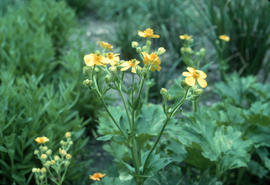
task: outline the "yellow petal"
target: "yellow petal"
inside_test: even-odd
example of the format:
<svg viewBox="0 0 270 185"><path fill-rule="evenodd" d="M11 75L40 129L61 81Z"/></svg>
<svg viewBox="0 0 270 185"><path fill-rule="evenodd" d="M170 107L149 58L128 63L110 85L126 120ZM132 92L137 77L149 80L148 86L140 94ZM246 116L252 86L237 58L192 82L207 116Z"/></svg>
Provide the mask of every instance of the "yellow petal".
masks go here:
<svg viewBox="0 0 270 185"><path fill-rule="evenodd" d="M207 84L206 80L205 80L202 78L198 78L197 80L200 86L203 88L207 87Z"/></svg>
<svg viewBox="0 0 270 185"><path fill-rule="evenodd" d="M141 37L145 37L145 33L141 31L138 31L138 35Z"/></svg>
<svg viewBox="0 0 270 185"><path fill-rule="evenodd" d="M126 66L122 68L121 67L121 71L125 71L129 69L130 67L131 66Z"/></svg>
<svg viewBox="0 0 270 185"><path fill-rule="evenodd" d="M192 74L188 72L183 72L182 75L185 76L192 76Z"/></svg>
<svg viewBox="0 0 270 185"><path fill-rule="evenodd" d="M133 66L131 72L134 73L136 73L136 68L134 67Z"/></svg>
<svg viewBox="0 0 270 185"><path fill-rule="evenodd" d="M196 70L195 69L191 67L187 67L187 69L190 73L194 73Z"/></svg>
<svg viewBox="0 0 270 185"><path fill-rule="evenodd" d="M207 77L206 73L202 72L204 71L198 70L197 71L200 75L201 78L205 79Z"/></svg>
<svg viewBox="0 0 270 185"><path fill-rule="evenodd" d="M194 86L195 84L195 78L191 77L186 77L185 82L190 86Z"/></svg>

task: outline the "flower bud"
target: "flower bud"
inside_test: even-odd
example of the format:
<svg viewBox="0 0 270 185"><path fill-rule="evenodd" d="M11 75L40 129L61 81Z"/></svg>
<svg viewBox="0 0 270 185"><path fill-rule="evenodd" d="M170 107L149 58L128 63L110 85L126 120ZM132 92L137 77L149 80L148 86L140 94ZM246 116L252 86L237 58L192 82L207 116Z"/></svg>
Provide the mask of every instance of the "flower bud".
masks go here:
<svg viewBox="0 0 270 185"><path fill-rule="evenodd" d="M61 140L60 143L60 145L65 145L65 141Z"/></svg>
<svg viewBox="0 0 270 185"><path fill-rule="evenodd" d="M181 82L181 86L186 89L187 88L190 86L184 81L186 80L182 80Z"/></svg>
<svg viewBox="0 0 270 185"><path fill-rule="evenodd" d="M165 53L166 51L166 49L162 47L158 48L158 55L161 55Z"/></svg>
<svg viewBox="0 0 270 185"><path fill-rule="evenodd" d="M137 48L139 44L138 42L134 41L133 41L131 45L132 45L132 48Z"/></svg>
<svg viewBox="0 0 270 185"><path fill-rule="evenodd" d="M44 168L41 168L41 173L46 173L46 168L42 167Z"/></svg>
<svg viewBox="0 0 270 185"><path fill-rule="evenodd" d="M39 178L41 180L45 179L44 178L44 175L40 175Z"/></svg>
<svg viewBox="0 0 270 185"><path fill-rule="evenodd" d="M197 95L198 96L202 94L203 92L203 91L200 87L199 89L195 89L194 91L194 95Z"/></svg>
<svg viewBox="0 0 270 185"><path fill-rule="evenodd" d="M71 133L70 132L66 132L65 135L66 138L70 138L71 137Z"/></svg>
<svg viewBox="0 0 270 185"><path fill-rule="evenodd" d="M51 162L50 161L46 161L44 165L45 167L49 167L51 164Z"/></svg>
<svg viewBox="0 0 270 185"><path fill-rule="evenodd" d="M36 171L38 173L40 173L40 168L37 168Z"/></svg>
<svg viewBox="0 0 270 185"><path fill-rule="evenodd" d="M109 69L110 71L115 72L117 71L117 67L115 66L111 66Z"/></svg>
<svg viewBox="0 0 270 185"><path fill-rule="evenodd" d="M90 86L92 83L92 81L88 79L87 79L83 81L83 85L88 86Z"/></svg>
<svg viewBox="0 0 270 185"><path fill-rule="evenodd" d="M147 46L143 46L142 49L144 51L148 50L147 49Z"/></svg>
<svg viewBox="0 0 270 185"><path fill-rule="evenodd" d="M90 74L91 70L91 67L89 66L84 66L83 69L83 73L86 74Z"/></svg>
<svg viewBox="0 0 270 185"><path fill-rule="evenodd" d="M71 155L69 154L67 154L66 157L66 159L71 159Z"/></svg>
<svg viewBox="0 0 270 185"><path fill-rule="evenodd" d="M55 155L54 158L55 161L57 161L61 158L57 155Z"/></svg>
<svg viewBox="0 0 270 185"><path fill-rule="evenodd" d="M163 94L163 96L167 95L168 92L166 88L161 88L160 92L162 96Z"/></svg>
<svg viewBox="0 0 270 185"><path fill-rule="evenodd" d="M46 153L47 155L51 155L52 154L52 150L50 148Z"/></svg>
<svg viewBox="0 0 270 185"><path fill-rule="evenodd" d="M40 152L38 150L34 150L34 155L36 155Z"/></svg>
<svg viewBox="0 0 270 185"><path fill-rule="evenodd" d="M46 154L42 154L41 157L41 159L47 159L47 155Z"/></svg>
<svg viewBox="0 0 270 185"><path fill-rule="evenodd" d="M201 48L200 51L199 51L201 56L205 56L205 48Z"/></svg>
<svg viewBox="0 0 270 185"><path fill-rule="evenodd" d="M149 46L147 47L151 46L151 40L147 40L146 42L146 46Z"/></svg>
<svg viewBox="0 0 270 185"><path fill-rule="evenodd" d="M99 68L95 68L95 72L98 73L100 72L100 69Z"/></svg>
<svg viewBox="0 0 270 185"><path fill-rule="evenodd" d="M59 148L59 154L63 156L64 156L68 153L63 149Z"/></svg>
<svg viewBox="0 0 270 185"><path fill-rule="evenodd" d="M44 152L48 150L48 148L49 147L46 146L42 147L42 151L44 151Z"/></svg>
<svg viewBox="0 0 270 185"><path fill-rule="evenodd" d="M108 73L105 77L105 82L107 83L111 83L112 81L112 76L109 74Z"/></svg>
<svg viewBox="0 0 270 185"><path fill-rule="evenodd" d="M35 173L37 172L37 168L32 168L32 172Z"/></svg>
<svg viewBox="0 0 270 185"><path fill-rule="evenodd" d="M56 164L55 163L55 160L51 160L50 163L52 165Z"/></svg>
<svg viewBox="0 0 270 185"><path fill-rule="evenodd" d="M142 48L141 47L137 47L136 49L137 53L141 53L142 52Z"/></svg>
<svg viewBox="0 0 270 185"><path fill-rule="evenodd" d="M70 163L69 161L65 161L64 164L67 168L68 167Z"/></svg>

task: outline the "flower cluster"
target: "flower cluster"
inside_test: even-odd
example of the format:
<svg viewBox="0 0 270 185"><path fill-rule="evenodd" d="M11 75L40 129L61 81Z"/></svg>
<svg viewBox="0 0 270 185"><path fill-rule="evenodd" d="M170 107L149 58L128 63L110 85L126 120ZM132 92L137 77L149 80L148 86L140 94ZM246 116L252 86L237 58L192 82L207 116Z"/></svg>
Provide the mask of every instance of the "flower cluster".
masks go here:
<svg viewBox="0 0 270 185"><path fill-rule="evenodd" d="M70 132L66 132L65 135L65 139L60 141L61 148L60 146L58 153L58 154L54 155L52 154L52 150L48 148L45 143L49 142L49 140L46 136L41 137L37 137L35 140L39 145L40 143L39 149L34 151L34 153L41 162L43 166L42 168L33 168L32 171L35 175L36 183L39 185L47 183L49 179L56 184L62 184L68 167L70 163L70 161L72 157L68 152L73 143ZM56 176L57 178L53 177Z"/></svg>

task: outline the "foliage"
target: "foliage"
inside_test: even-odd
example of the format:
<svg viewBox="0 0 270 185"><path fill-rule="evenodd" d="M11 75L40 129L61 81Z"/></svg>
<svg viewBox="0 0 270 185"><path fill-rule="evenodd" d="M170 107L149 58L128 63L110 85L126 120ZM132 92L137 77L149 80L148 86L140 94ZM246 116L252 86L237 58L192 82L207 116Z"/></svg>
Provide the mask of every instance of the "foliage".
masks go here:
<svg viewBox="0 0 270 185"><path fill-rule="evenodd" d="M215 46L217 55L219 52L216 46L216 41L219 36L225 34L230 36L231 40L226 49L225 58L228 62L230 68L227 70L236 70L241 74L245 75L256 74L263 68L265 69L265 80L267 77L269 69L269 64L264 64L268 51L270 47L269 40L270 27L268 23L270 20L268 13L270 10L270 4L266 1L261 1L251 0L248 4L245 0L233 1L227 1L203 0L199 1L193 1L196 9L205 23L205 26L195 25L203 31L207 26L212 28L208 35L209 41ZM192 21L196 23L197 21Z"/></svg>
<svg viewBox="0 0 270 185"><path fill-rule="evenodd" d="M42 76L39 77L31 76L15 78L12 74L7 71L2 73L1 74L1 84L0 88L1 100L1 111L0 115L1 135L0 151L1 159L1 183L6 184L18 183L19 184L30 184L32 177L31 170L34 165L38 167L38 162L34 160L33 152L34 150L33 143L34 138L41 135L46 135L52 140L59 141L64 133L69 130L74 131L74 158L87 142L87 139L80 138L84 132L83 125L86 123L78 116L78 112L73 110L72 109L77 101L77 98L73 99L73 88L66 83L62 83L60 82L58 87L54 87L53 85L43 85L41 82ZM78 170L80 169L70 167L68 178L70 179L78 178ZM75 161L72 161L71 166L73 166ZM54 146L48 145L54 149Z"/></svg>
<svg viewBox="0 0 270 185"><path fill-rule="evenodd" d="M1 25L6 25L1 27L0 34L1 49L0 54L1 66L9 66L13 71L15 75L21 75L26 73L38 75L43 74L47 76L49 74L54 70L57 64L54 60L55 58L66 43L70 33L69 27L74 23L74 15L72 11L65 6L64 2L56 2L53 0L46 1L32 0L30 2L26 2L24 6L22 3L22 8L17 9L17 7L10 9L0 20Z"/></svg>
<svg viewBox="0 0 270 185"><path fill-rule="evenodd" d="M249 184L251 180L258 176L256 181L265 183L267 181L267 174L269 174L268 164L269 156L268 152L269 148L269 126L270 120L268 111L270 107L268 91L270 87L269 85L264 85L258 82L255 77L251 76L244 78L240 78L235 74L226 78L226 82L219 82L214 89L223 100L212 107L205 106L201 106L197 113L185 113L185 116L179 122L169 125L167 132L168 139L179 143L179 146L184 145L184 148L187 152L184 162L189 165L202 171L209 170L210 174L215 175L218 179L223 179L223 183L228 184L234 183ZM181 156L182 152L182 148L171 150L174 156ZM241 174L238 179L230 178L230 172ZM181 89L177 86L173 86L173 88L170 92L177 92L176 88ZM250 176L246 179L242 178ZM231 169L238 169L236 171Z"/></svg>

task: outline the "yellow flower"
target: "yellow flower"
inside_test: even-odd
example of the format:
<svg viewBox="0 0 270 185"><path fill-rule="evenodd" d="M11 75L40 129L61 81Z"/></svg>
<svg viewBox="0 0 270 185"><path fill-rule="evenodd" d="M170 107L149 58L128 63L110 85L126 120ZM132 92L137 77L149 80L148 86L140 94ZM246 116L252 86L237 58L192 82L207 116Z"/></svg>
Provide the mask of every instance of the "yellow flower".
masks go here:
<svg viewBox="0 0 270 185"><path fill-rule="evenodd" d="M219 38L220 39L226 42L229 42L230 41L230 37L226 35L220 35Z"/></svg>
<svg viewBox="0 0 270 185"><path fill-rule="evenodd" d="M89 54L84 56L84 61L87 66L92 66L99 65L103 66L105 65L104 62L104 57L102 55L98 54Z"/></svg>
<svg viewBox="0 0 270 185"><path fill-rule="evenodd" d="M153 71L160 71L161 69L160 65L161 63L160 59L156 53L152 53L149 55L148 53L144 52L142 52L142 54L144 58L144 64L147 65L151 65L151 66L150 70Z"/></svg>
<svg viewBox="0 0 270 185"><path fill-rule="evenodd" d="M106 174L98 173L94 173L93 175L89 175L89 178L95 181L100 181L102 177L103 178Z"/></svg>
<svg viewBox="0 0 270 185"><path fill-rule="evenodd" d="M49 140L47 137L43 136L44 137L38 137L34 140L39 144L42 144L50 141Z"/></svg>
<svg viewBox="0 0 270 185"><path fill-rule="evenodd" d="M134 73L136 73L136 67L140 62L138 60L134 59L127 61L121 64L120 66L122 67L121 71L125 71L129 69L130 68L132 68L131 72Z"/></svg>
<svg viewBox="0 0 270 185"><path fill-rule="evenodd" d="M186 34L182 35L181 35L178 37L182 40L189 40L187 41L192 40L192 36L190 36Z"/></svg>
<svg viewBox="0 0 270 185"><path fill-rule="evenodd" d="M102 41L98 43L100 44L100 46L105 49L111 51L113 47L113 46L106 42Z"/></svg>
<svg viewBox="0 0 270 185"><path fill-rule="evenodd" d="M160 38L160 36L159 35L155 35L153 29L147 28L146 30L142 31L140 31L139 29L138 34L140 37L144 37L145 39L145 37L150 38Z"/></svg>
<svg viewBox="0 0 270 185"><path fill-rule="evenodd" d="M203 88L207 87L207 83L205 79L207 76L203 71L194 69L195 68L189 67L186 69L190 72L183 72L182 75L186 77L185 80L186 83L190 86L194 86L196 82L197 81L202 88Z"/></svg>
<svg viewBox="0 0 270 185"><path fill-rule="evenodd" d="M106 54L105 62L106 64L110 64L112 66L118 65L117 64L120 60L119 54L115 54L111 52Z"/></svg>
<svg viewBox="0 0 270 185"><path fill-rule="evenodd" d="M64 149L59 148L59 154L65 156L67 153Z"/></svg>

